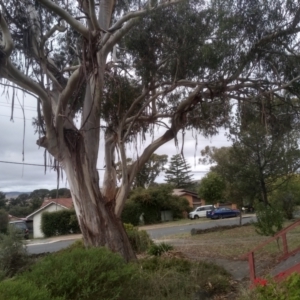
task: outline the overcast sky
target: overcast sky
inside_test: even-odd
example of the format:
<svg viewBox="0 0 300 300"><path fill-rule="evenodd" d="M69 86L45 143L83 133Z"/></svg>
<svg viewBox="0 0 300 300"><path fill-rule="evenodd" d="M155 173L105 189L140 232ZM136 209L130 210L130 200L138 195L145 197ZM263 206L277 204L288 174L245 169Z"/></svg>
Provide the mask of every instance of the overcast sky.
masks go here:
<svg viewBox="0 0 300 300"><path fill-rule="evenodd" d="M17 98L14 113L14 120L10 122L11 108L11 96L7 97L0 89L0 155L0 191L5 192L19 191L20 192L30 192L36 189L44 188L53 189L57 187L56 172L48 168L45 175L44 166L31 166L14 164L9 162L22 163L22 150L24 122L22 110ZM199 152L207 145L219 147L229 145L229 143L224 135L224 130L222 130L219 135L208 139L198 135L198 145L195 152L195 140L191 133L186 133L184 145L184 155L191 167L195 180L204 176L206 171L209 170L209 166L198 165ZM25 130L24 153L24 163L29 164L44 164L44 149L37 146L36 142L38 135L34 135L34 129L32 125L32 118L36 116L36 106L35 99L27 95L24 100L25 108ZM175 146L174 141L170 141L155 152L159 154L166 154L170 157L178 152ZM100 146L98 165L99 169L103 168L103 147ZM59 183L60 187L68 187L65 176ZM164 182L164 173L155 181L160 182ZM128 148L129 153L136 154L135 146L132 149ZM23 105L23 95L19 92L19 100ZM99 170L100 179L100 186L104 171ZM144 146L140 145L137 148L140 152ZM155 132L155 137L159 137L159 132ZM179 133L179 142L181 143L181 136ZM179 145L180 150L182 145Z"/></svg>

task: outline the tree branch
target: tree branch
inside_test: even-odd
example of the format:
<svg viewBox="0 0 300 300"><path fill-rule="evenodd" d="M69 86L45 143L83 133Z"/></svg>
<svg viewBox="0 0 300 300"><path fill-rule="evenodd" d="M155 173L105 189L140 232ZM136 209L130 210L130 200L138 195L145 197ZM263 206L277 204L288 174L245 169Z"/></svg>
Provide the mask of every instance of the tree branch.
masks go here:
<svg viewBox="0 0 300 300"><path fill-rule="evenodd" d="M14 44L11 35L10 31L4 18L1 12L0 13L0 26L2 30L3 36L3 42L5 42L1 46L5 47L0 51L3 51L5 53L6 57L9 57L14 47Z"/></svg>
<svg viewBox="0 0 300 300"><path fill-rule="evenodd" d="M79 22L74 18L67 12L53 2L49 0L36 0L45 6L51 11L55 13L59 16L63 18L70 26L87 39L89 38L89 32L87 28L81 23Z"/></svg>
<svg viewBox="0 0 300 300"><path fill-rule="evenodd" d="M61 26L57 24L58 25L53 26L43 37L41 47L44 47L45 42L57 31L62 32L66 31L67 28L63 26Z"/></svg>
<svg viewBox="0 0 300 300"><path fill-rule="evenodd" d="M80 79L81 72L81 68L80 68L75 71L72 74L68 81L67 85L63 91L61 92L58 103L55 116L56 127L58 132L60 132L60 134L62 134L63 126L62 126L66 109L67 104L71 96L76 90L76 88Z"/></svg>
<svg viewBox="0 0 300 300"><path fill-rule="evenodd" d="M132 27L134 27L139 20L139 18L144 16L148 13L153 10L156 10L160 8L167 7L174 4L178 4L184 0L168 0L170 1L165 1L161 3L150 9L146 9L129 13L115 23L112 27L108 29L106 34L103 39L103 44L105 44L104 51L106 54L110 52L115 44L116 44L129 32ZM124 26L122 25L126 22L127 22ZM114 32L116 32L112 35L110 34ZM106 40L108 40L107 42L106 44Z"/></svg>
<svg viewBox="0 0 300 300"><path fill-rule="evenodd" d="M100 30L100 27L96 16L95 9L95 4L94 0L88 0L89 4L89 13L92 24L95 30Z"/></svg>

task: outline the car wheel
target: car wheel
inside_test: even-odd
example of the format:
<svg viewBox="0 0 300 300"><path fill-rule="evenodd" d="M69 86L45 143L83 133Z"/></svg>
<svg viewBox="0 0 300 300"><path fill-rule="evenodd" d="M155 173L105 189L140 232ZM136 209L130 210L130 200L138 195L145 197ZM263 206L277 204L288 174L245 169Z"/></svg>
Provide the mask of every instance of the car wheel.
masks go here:
<svg viewBox="0 0 300 300"><path fill-rule="evenodd" d="M200 216L196 215L195 214L194 219L199 219L199 217Z"/></svg>
<svg viewBox="0 0 300 300"><path fill-rule="evenodd" d="M238 217L239 214L237 213L236 212L235 217Z"/></svg>

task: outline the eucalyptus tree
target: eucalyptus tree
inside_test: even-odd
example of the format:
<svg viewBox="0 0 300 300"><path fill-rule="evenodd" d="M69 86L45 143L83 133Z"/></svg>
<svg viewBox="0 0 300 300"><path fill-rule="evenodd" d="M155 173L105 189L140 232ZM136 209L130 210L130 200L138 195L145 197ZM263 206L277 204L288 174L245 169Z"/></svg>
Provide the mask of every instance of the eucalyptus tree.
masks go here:
<svg viewBox="0 0 300 300"><path fill-rule="evenodd" d="M1 5L0 16L1 39L0 58L0 74L2 86L13 86L12 104L18 88L36 97L38 105L37 130L40 136L37 142L38 146L43 147L54 157L66 173L85 244L92 246L105 246L120 253L128 260L135 258L120 219L120 215L134 178L158 147L173 139L177 142L177 133L193 128L205 134L213 134L227 121L230 110L230 99L245 100L255 96L268 97L275 93L282 97L281 91L288 88L287 93L298 93L299 65L298 40L300 8L297 1L226 0L196 1L173 0L163 1L130 0L126 1L102 0L98 2L91 0L0 0ZM154 135L157 125L166 127L164 133L145 146L134 163L127 167L127 144L136 143L139 135L143 139L147 133ZM104 140L105 163L106 167L101 192L99 186L99 175L96 169L100 139ZM122 181L118 189L116 183L115 156L117 152L122 165ZM79 114L81 122L80 126L74 121Z"/></svg>

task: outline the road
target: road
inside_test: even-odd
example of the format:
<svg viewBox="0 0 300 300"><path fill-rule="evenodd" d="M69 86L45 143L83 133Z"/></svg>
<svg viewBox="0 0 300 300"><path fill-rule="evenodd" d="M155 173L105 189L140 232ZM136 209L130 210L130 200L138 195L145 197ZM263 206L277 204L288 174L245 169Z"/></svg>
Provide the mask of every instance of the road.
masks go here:
<svg viewBox="0 0 300 300"><path fill-rule="evenodd" d="M189 233L193 228L198 229L206 229L218 226L222 226L229 225L239 224L239 218L233 218L229 219L216 220L203 222L198 223L191 221L191 223L187 225L178 226L166 227L151 229L146 230L149 234L152 239L158 239L167 236L180 233ZM65 248L71 244L76 240L74 238L69 240L55 241L48 243L42 243L28 244L27 249L30 254L37 254L49 252L55 252L61 249ZM254 217L242 218L242 223L245 224L257 219Z"/></svg>
<svg viewBox="0 0 300 300"><path fill-rule="evenodd" d="M65 248L76 241L77 240L73 239L71 240L58 241L49 243L34 244L31 244L27 245L27 250L29 254L38 254L50 252L55 252L60 250L61 249Z"/></svg>
<svg viewBox="0 0 300 300"><path fill-rule="evenodd" d="M220 226L225 226L239 224L239 217L235 218L216 220L198 223L193 224L193 222L191 219L191 223L187 225L168 227L159 228L155 229L148 229L147 231L151 238L154 239L158 239L162 238L166 236L172 235L180 233L190 233L193 228L198 229L206 229L215 227ZM242 219L242 224L244 224L248 223L252 221L256 221L256 217L247 217Z"/></svg>

